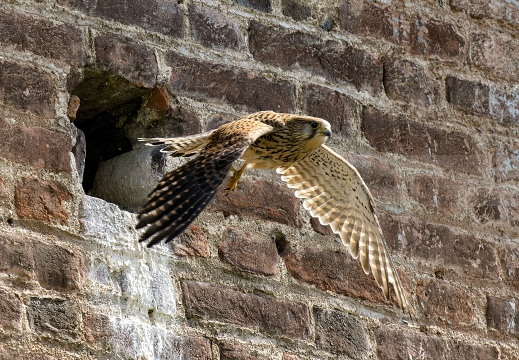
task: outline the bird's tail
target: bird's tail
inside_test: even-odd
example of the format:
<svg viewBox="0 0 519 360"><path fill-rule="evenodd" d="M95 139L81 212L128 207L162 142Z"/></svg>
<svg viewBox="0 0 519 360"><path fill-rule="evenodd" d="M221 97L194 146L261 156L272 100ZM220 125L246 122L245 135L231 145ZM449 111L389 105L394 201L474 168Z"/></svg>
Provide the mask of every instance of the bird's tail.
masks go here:
<svg viewBox="0 0 519 360"><path fill-rule="evenodd" d="M147 142L146 145L152 146L167 145L160 151L174 157L186 157L199 154L200 151L207 145L209 137L213 131L205 133L182 137L172 138L140 138L137 140Z"/></svg>

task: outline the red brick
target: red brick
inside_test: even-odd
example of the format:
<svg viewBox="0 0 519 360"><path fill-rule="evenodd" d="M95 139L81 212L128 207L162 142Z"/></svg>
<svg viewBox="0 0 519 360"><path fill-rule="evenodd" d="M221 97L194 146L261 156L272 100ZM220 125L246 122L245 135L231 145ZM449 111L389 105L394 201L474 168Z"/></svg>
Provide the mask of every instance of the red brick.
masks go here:
<svg viewBox="0 0 519 360"><path fill-rule="evenodd" d="M210 8L193 5L189 5L189 17L191 29L191 33L194 39L205 47L222 48L227 48L235 50L239 50L244 48L244 39L236 22L222 13Z"/></svg>
<svg viewBox="0 0 519 360"><path fill-rule="evenodd" d="M71 193L61 184L52 180L48 181L39 179L35 177L25 176L15 185L15 203L17 215L21 218L39 220L62 225L66 224L69 218L67 206L67 202L72 199Z"/></svg>
<svg viewBox="0 0 519 360"><path fill-rule="evenodd" d="M369 350L369 342L367 332L365 326L356 317L339 311L327 310L317 308L314 311L315 320L316 346L319 349L340 355L346 355L350 358L355 359L361 359Z"/></svg>
<svg viewBox="0 0 519 360"><path fill-rule="evenodd" d="M342 154L359 172L372 194L376 199L380 199L384 201L400 201L402 194L402 183L400 178L396 172L395 166L388 162L371 156L352 154Z"/></svg>
<svg viewBox="0 0 519 360"><path fill-rule="evenodd" d="M294 195L292 190L281 184L261 179L254 181L247 179L240 179L238 186L231 194L227 195L223 186L217 194L214 202L208 207L213 211L221 212L226 216L232 215L253 217L268 221L272 221L297 227L301 227L302 221L299 214L300 202Z"/></svg>
<svg viewBox="0 0 519 360"><path fill-rule="evenodd" d="M67 115L71 122L74 122L77 116L77 112L80 106L80 98L75 95L71 95L69 101L67 111Z"/></svg>
<svg viewBox="0 0 519 360"><path fill-rule="evenodd" d="M208 97L243 108L248 111L255 110L271 110L281 112L292 112L295 107L295 90L293 85L286 81L266 78L235 68L223 65L214 64L192 58L185 57L175 52L171 52L166 55L167 65L171 66L173 70L169 87L171 93L182 91L188 92L196 98L202 98Z"/></svg>
<svg viewBox="0 0 519 360"><path fill-rule="evenodd" d="M150 49L143 45L132 42L130 39L121 36L110 34L95 37L95 46L98 66L103 70L120 75L139 87L153 88L156 83L156 78L158 71L158 67L154 52Z"/></svg>
<svg viewBox="0 0 519 360"><path fill-rule="evenodd" d="M346 249L341 253L328 250L322 250L308 247L297 251L289 248L282 254L288 271L293 277L299 280L313 285L322 290L329 291L355 298L359 298L368 300L372 302L385 303L383 295L372 276L364 274L359 261L352 258Z"/></svg>
<svg viewBox="0 0 519 360"><path fill-rule="evenodd" d="M489 86L479 83L448 76L446 79L447 100L455 109L460 110L473 115L488 115L489 111Z"/></svg>
<svg viewBox="0 0 519 360"><path fill-rule="evenodd" d="M470 53L469 60L472 65L485 71L491 75L509 81L519 81L519 62L516 61L517 57L516 54L519 53L519 41L512 39L497 36L487 33L472 34L470 40Z"/></svg>
<svg viewBox="0 0 519 360"><path fill-rule="evenodd" d="M444 225L429 223L421 223L409 220L403 221L396 220L398 223L399 245L402 246L401 250L407 255L424 259L431 263L450 268L455 271L455 274L448 274L449 278L469 277L496 281L499 277L496 250L492 244L471 234L461 234Z"/></svg>
<svg viewBox="0 0 519 360"><path fill-rule="evenodd" d="M4 332L21 332L23 327L22 323L23 319L23 305L21 301L15 293L1 289L0 290L0 329Z"/></svg>
<svg viewBox="0 0 519 360"><path fill-rule="evenodd" d="M382 90L382 63L367 52L350 46L343 42L334 40L323 40L321 36L316 36L300 31L292 31L283 28L265 25L253 20L250 24L249 31L250 41L249 39L250 50L255 59L287 70L297 70L301 69L314 75L318 75L339 83L352 83L357 89L377 94Z"/></svg>
<svg viewBox="0 0 519 360"><path fill-rule="evenodd" d="M164 358L171 358L175 359L177 358L187 360L211 360L214 358L212 357L211 342L207 338L199 336L186 336L176 339L175 346L178 350L173 356Z"/></svg>
<svg viewBox="0 0 519 360"><path fill-rule="evenodd" d="M240 345L230 342L226 342L219 345L220 351L220 360L268 360L268 358L260 355L255 351L248 348L248 347Z"/></svg>
<svg viewBox="0 0 519 360"><path fill-rule="evenodd" d="M397 44L407 40L409 29L409 25L400 12L390 8L381 6L368 1L358 1L344 0L338 9L338 19L340 28L354 34L384 39Z"/></svg>
<svg viewBox="0 0 519 360"><path fill-rule="evenodd" d="M153 91L145 103L144 106L150 109L155 110L159 112L168 111L170 104L170 98L169 94L167 90L164 86L156 86Z"/></svg>
<svg viewBox="0 0 519 360"><path fill-rule="evenodd" d="M451 0L450 5L453 10L466 12L468 14L472 17L480 19L487 18L485 19L505 20L516 24L519 23L519 7L512 2L505 0Z"/></svg>
<svg viewBox="0 0 519 360"><path fill-rule="evenodd" d="M350 131L352 122L357 122L360 118L360 104L352 98L346 95L330 89L311 84L302 85L303 109L304 113L308 115L325 119L331 123L333 135L338 134L346 137L350 136Z"/></svg>
<svg viewBox="0 0 519 360"><path fill-rule="evenodd" d="M305 304L287 301L282 301L267 297L253 294L247 294L231 289L193 281L182 281L183 302L187 318L197 317L202 319L219 321L248 327L268 334L300 339L310 339L310 320L309 309Z"/></svg>
<svg viewBox="0 0 519 360"><path fill-rule="evenodd" d="M409 32L410 43L409 45L412 53L423 55L437 55L443 58L462 58L465 53L465 40L458 32L454 25L446 22L442 22L435 20L427 20L417 17L410 22L411 24Z"/></svg>
<svg viewBox="0 0 519 360"><path fill-rule="evenodd" d="M207 237L206 235L200 227L195 225L191 225L180 235L176 238L177 239L169 244L174 254L178 256L195 256L202 257L206 258L210 256L210 255Z"/></svg>
<svg viewBox="0 0 519 360"><path fill-rule="evenodd" d="M38 126L30 127L12 125L2 119L0 119L0 151L0 156L5 159L43 169L71 172L70 158L69 154L72 148L70 136L62 133L53 131Z"/></svg>
<svg viewBox="0 0 519 360"><path fill-rule="evenodd" d="M313 229L313 230L322 235L332 235L334 234L330 226L328 225L322 225L317 218L311 217L310 219L310 223ZM340 235L334 235L338 237Z"/></svg>
<svg viewBox="0 0 519 360"><path fill-rule="evenodd" d="M474 326L476 321L475 306L468 293L458 287L451 285L446 282L441 280L434 279L425 284L418 284L416 291L419 304L426 319L428 324L446 325L450 327L465 326Z"/></svg>
<svg viewBox="0 0 519 360"><path fill-rule="evenodd" d="M496 330L502 333L515 335L519 334L519 313L516 309L516 299L505 299L487 295L487 309L486 316L487 326L489 329Z"/></svg>
<svg viewBox="0 0 519 360"><path fill-rule="evenodd" d="M82 255L72 250L60 246L47 244L37 240L13 234L0 234L0 271L6 273L19 276L22 280L33 279L37 280L43 288L57 290L76 290L80 288L84 282L86 275L86 268Z"/></svg>
<svg viewBox="0 0 519 360"><path fill-rule="evenodd" d="M136 25L146 29L159 32L169 36L182 37L184 33L183 26L183 13L178 0L171 0L167 1L157 0L136 0L131 2L131 6L124 0L108 0L97 2L93 2L81 0L58 0L58 4L79 10L91 16L111 19L126 24Z"/></svg>
<svg viewBox="0 0 519 360"><path fill-rule="evenodd" d="M267 13L271 11L271 0L235 0L235 3L244 6Z"/></svg>
<svg viewBox="0 0 519 360"><path fill-rule="evenodd" d="M310 7L305 5L303 1L297 0L282 0L281 7L282 5L282 11L283 15L290 17L297 21L302 21L312 17L312 12Z"/></svg>
<svg viewBox="0 0 519 360"><path fill-rule="evenodd" d="M19 109L27 110L37 115L47 118L54 118L54 104L55 92L52 77L47 73L35 68L28 66L6 61L7 62L0 62L0 101Z"/></svg>
<svg viewBox="0 0 519 360"><path fill-rule="evenodd" d="M62 340L78 339L80 332L80 315L75 304L67 300L44 298L38 298L32 297L28 305L28 309L27 314L30 328L38 334L45 334Z"/></svg>
<svg viewBox="0 0 519 360"><path fill-rule="evenodd" d="M411 197L429 210L433 210L443 212L452 212L456 215L460 207L459 201L461 188L459 184L446 178L436 176L422 175L416 175L411 184L409 190Z"/></svg>
<svg viewBox="0 0 519 360"><path fill-rule="evenodd" d="M455 340L451 340L444 337L429 335L409 329L401 329L382 326L376 331L377 353L380 359L404 360L415 359L419 359L425 355L427 359L450 360L494 360L500 358L500 352L498 348L494 346L483 346L466 344Z"/></svg>
<svg viewBox="0 0 519 360"><path fill-rule="evenodd" d="M12 45L18 50L28 50L35 54L78 66L84 65L86 61L86 57L83 42L83 35L80 29L70 25L58 23L36 16L27 14L17 11L5 11L0 11L0 32L2 35L0 42L8 45Z"/></svg>
<svg viewBox="0 0 519 360"><path fill-rule="evenodd" d="M278 255L275 241L265 236L254 235L250 233L242 231L238 229L227 227L222 234L222 240L218 245L218 250L220 258L241 270L247 272L251 272L269 276L277 274Z"/></svg>
<svg viewBox="0 0 519 360"><path fill-rule="evenodd" d="M459 131L448 131L429 125L418 123L398 116L386 114L367 106L363 111L363 120L360 128L369 142L377 151L402 154L412 159L437 164L453 171L475 175L482 175L483 154L471 136Z"/></svg>
<svg viewBox="0 0 519 360"><path fill-rule="evenodd" d="M440 90L439 85L432 77L427 74L426 70L419 65L408 60L391 56L391 57L383 57L384 71L383 83L386 94L390 99L415 104L420 106L427 107L438 104L440 97Z"/></svg>

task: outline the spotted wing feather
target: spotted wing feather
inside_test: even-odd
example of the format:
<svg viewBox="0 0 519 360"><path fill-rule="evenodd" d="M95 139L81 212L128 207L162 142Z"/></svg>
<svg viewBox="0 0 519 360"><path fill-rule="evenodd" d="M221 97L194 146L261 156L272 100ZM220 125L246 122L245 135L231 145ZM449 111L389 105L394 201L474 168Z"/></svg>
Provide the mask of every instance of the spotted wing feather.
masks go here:
<svg viewBox="0 0 519 360"><path fill-rule="evenodd" d="M205 146L198 151L199 155L182 166L166 174L157 185L149 197L138 217L137 229L147 227L140 240L144 241L151 238L148 248L163 240L167 243L180 234L190 225L213 198L229 172L232 163L239 158L250 144L258 137L273 129L269 126L258 122L244 126L240 123L234 124L235 130L230 123L205 139Z"/></svg>
<svg viewBox="0 0 519 360"><path fill-rule="evenodd" d="M318 218L321 224L330 226L334 233L338 234L345 245L349 247L351 253L354 258L359 258L363 269L367 275L371 270L377 283L382 289L385 296L389 296L389 283L394 288L400 307L404 309L408 308L408 304L402 284L391 258L380 228L378 220L374 211L374 204L371 194L356 169L343 158L323 144L305 159L286 168L279 168L278 172L289 187L295 189L295 195L303 200L303 205L312 217Z"/></svg>

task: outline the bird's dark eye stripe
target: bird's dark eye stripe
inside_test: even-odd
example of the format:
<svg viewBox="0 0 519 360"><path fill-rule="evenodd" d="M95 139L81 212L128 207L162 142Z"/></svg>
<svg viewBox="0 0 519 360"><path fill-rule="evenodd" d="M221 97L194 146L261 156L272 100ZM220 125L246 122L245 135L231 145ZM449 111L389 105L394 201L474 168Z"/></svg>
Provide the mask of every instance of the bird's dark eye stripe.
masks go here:
<svg viewBox="0 0 519 360"><path fill-rule="evenodd" d="M312 122L311 125L312 128L314 129L318 128L319 125L318 122Z"/></svg>

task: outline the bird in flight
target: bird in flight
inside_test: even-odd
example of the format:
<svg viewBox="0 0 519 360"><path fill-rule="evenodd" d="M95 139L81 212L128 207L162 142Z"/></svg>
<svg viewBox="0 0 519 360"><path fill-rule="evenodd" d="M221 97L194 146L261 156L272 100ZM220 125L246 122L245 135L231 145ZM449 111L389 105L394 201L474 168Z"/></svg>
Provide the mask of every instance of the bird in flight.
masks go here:
<svg viewBox="0 0 519 360"><path fill-rule="evenodd" d="M349 249L354 258L359 258L365 274L371 272L387 299L389 295L389 284L392 284L399 305L405 312L409 306L401 281L392 260L375 212L374 200L357 170L346 160L324 144L331 135L331 125L325 120L313 117L264 111L247 115L209 132L185 137L138 139L151 146L166 145L161 151L175 157L195 157L182 166L166 174L151 193L138 216L137 229L146 228L139 241L149 240L148 248L163 240L169 242L185 230L211 201L229 173L234 162L239 159L245 160L239 171L234 169L226 190L231 193L236 187L239 179L246 168L275 169L288 187L295 190L295 196L301 199L304 208L323 225L329 225Z"/></svg>

